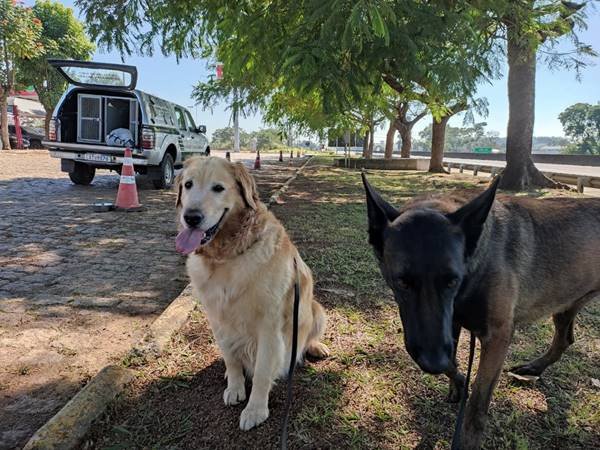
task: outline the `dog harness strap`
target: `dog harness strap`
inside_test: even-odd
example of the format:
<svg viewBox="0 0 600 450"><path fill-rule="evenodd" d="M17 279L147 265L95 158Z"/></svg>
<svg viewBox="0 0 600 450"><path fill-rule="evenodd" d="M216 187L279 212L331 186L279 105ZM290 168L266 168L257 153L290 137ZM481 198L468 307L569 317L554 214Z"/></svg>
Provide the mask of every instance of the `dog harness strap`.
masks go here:
<svg viewBox="0 0 600 450"><path fill-rule="evenodd" d="M281 432L280 443L281 450L287 450L288 430L289 416L291 408L292 396L292 384L293 374L296 364L297 353L298 333L299 312L300 292L297 264L296 258L293 259L294 273L294 292L293 315L292 346L291 356L287 384L287 395Z"/></svg>
<svg viewBox="0 0 600 450"><path fill-rule="evenodd" d="M467 373L465 383L462 394L460 403L459 410L452 442L451 450L461 450L462 426L464 419L466 403L469 395L469 389L470 379L474 355L476 340L474 333L470 332L470 345L468 365Z"/></svg>

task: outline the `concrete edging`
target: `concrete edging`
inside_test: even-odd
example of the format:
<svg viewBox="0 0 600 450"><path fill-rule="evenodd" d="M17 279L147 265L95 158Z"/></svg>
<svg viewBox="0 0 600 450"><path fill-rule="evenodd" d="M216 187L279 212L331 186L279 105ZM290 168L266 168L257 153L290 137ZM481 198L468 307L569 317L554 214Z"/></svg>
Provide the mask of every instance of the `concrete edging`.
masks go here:
<svg viewBox="0 0 600 450"><path fill-rule="evenodd" d="M277 204L281 195L285 193L291 184L304 169L312 159L314 157L309 156L307 161L303 165L299 167L293 175L269 198L267 205L270 208L273 204Z"/></svg>
<svg viewBox="0 0 600 450"><path fill-rule="evenodd" d="M128 383L134 379L134 371L123 366L110 364L104 367L55 415L32 435L22 450L69 450L75 448L87 434L93 422L102 415L107 407L125 388ZM164 352L172 337L184 324L196 306L189 283L184 289L154 321L141 341L134 345L123 359L141 359L158 356ZM310 156L307 161L269 198L267 206L274 204L312 159Z"/></svg>

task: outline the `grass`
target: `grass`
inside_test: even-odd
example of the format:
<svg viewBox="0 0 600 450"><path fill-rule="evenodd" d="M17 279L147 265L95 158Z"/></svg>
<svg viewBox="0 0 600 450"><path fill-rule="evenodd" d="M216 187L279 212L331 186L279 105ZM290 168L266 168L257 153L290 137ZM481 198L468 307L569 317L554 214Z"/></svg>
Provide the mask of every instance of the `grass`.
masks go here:
<svg viewBox="0 0 600 450"><path fill-rule="evenodd" d="M397 309L383 281L366 240L366 222L363 190L358 171L331 168L331 158L319 156L292 186L281 205L274 206L274 213L282 220L315 276L315 296L328 309L329 325L325 340L334 355L330 359L307 364L296 374L290 434L290 448L418 448L449 448L457 407L443 402L447 391L447 379L421 373L404 350ZM173 341L170 351L159 359L139 366L136 381L94 428L83 448L276 448L285 395L284 382L276 384L270 398L271 418L263 425L245 434L236 428L242 406L225 407L221 401L224 368L204 315L198 311ZM591 378L600 378L600 304L591 304L580 314L576 327L576 343L536 384L515 383L503 375L495 392L485 443L486 449L598 448L600 432L600 391L591 384ZM395 204L400 204L419 194L481 189L487 181L464 175L429 175L413 172L369 172L370 182ZM548 348L553 330L550 321L544 321L517 331L505 368L529 359ZM458 352L462 367L466 367L467 343L465 338ZM546 196L548 192L538 192L531 195Z"/></svg>

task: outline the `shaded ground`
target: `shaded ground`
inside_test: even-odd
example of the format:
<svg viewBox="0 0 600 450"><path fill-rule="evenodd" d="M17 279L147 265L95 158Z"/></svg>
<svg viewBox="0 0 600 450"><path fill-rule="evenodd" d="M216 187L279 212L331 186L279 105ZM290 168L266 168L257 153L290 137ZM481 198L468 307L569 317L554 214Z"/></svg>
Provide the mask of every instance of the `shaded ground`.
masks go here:
<svg viewBox="0 0 600 450"><path fill-rule="evenodd" d="M135 213L93 213L92 204L98 200L115 201L119 177L100 170L91 187L73 186L66 174L60 173L60 162L44 152L0 152L0 449L20 447L32 433L50 417L92 376L107 363L117 361L144 333L147 326L179 293L187 283L183 258L174 251L175 225L175 192L154 190L146 179L138 177L139 197L146 211ZM294 166L266 164L259 178L260 193L266 198L292 174Z"/></svg>
<svg viewBox="0 0 600 450"><path fill-rule="evenodd" d="M366 222L362 187L358 172L314 166L297 179L281 205L274 206L274 212L283 221L315 275L317 299L325 305L329 316L329 325L325 340L332 351L332 358L309 364L297 372L290 432L290 448L424 448L449 448L457 406L443 402L447 391L447 379L423 374L408 357L401 340L401 325L389 292L383 283L366 241ZM82 448L111 449L153 448L167 449L198 449L209 448L264 449L277 448L285 395L284 382L277 383L270 397L270 418L265 424L248 432L238 431L238 419L244 405L225 407L222 401L224 365L202 312L198 311L174 340L170 352L150 364L137 368L138 376L128 390L97 424ZM542 380L530 385L516 383L502 376L492 407L485 448L532 449L598 448L600 444L600 390L591 383L600 375L600 306L597 301L582 312L576 326L577 343L566 352L562 361L547 371ZM398 205L422 191L478 190L484 187L471 176L432 176L408 172L372 172L370 180ZM548 320L517 332L506 367L530 358L549 346L553 328ZM466 364L467 344L464 338L459 353L463 368Z"/></svg>

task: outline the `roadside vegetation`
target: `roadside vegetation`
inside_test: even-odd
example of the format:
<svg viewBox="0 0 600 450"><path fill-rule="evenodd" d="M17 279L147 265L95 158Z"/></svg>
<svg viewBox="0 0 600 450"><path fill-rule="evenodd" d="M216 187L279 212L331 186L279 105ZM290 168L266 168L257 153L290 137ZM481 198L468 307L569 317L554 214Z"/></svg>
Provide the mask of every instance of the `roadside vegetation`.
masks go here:
<svg viewBox="0 0 600 450"><path fill-rule="evenodd" d="M317 158L293 184L293 188L273 210L285 225L315 276L315 296L327 308L329 323L325 341L332 351L331 359L308 363L296 373L290 435L290 448L448 448L458 406L446 403L447 379L422 373L404 350L398 312L388 288L384 284L366 240L366 215L359 172L331 167L331 158ZM133 448L277 448L285 395L285 383L277 383L270 398L270 418L264 425L245 433L238 430L238 419L243 406L225 407L222 400L224 366L203 313L199 309L173 341L170 350L160 358L136 369L136 380L93 429L82 448L128 449ZM600 360L596 357L600 344L600 304L591 304L580 314L575 328L576 341L559 362L550 368L540 380L530 385L503 376L493 399L485 449L597 448L600 431L600 389L594 380L600 372ZM368 179L397 206L421 193L474 193L487 186L488 179L462 175L430 175L414 172L398 173L371 171ZM548 348L553 330L550 319L517 331L505 368L532 358ZM464 334L459 351L461 366L465 369L468 347ZM543 196L557 194L539 190L528 195Z"/></svg>

